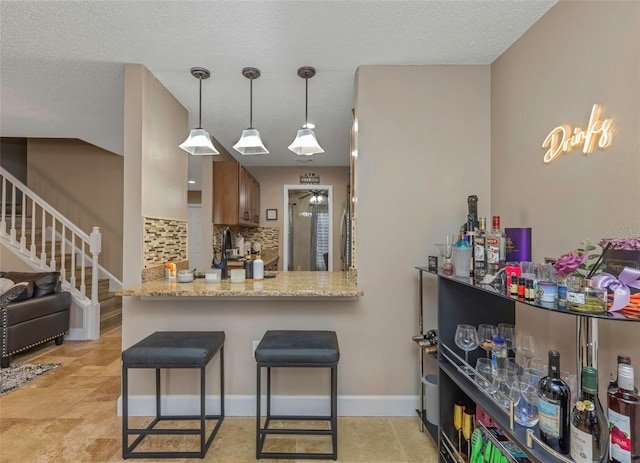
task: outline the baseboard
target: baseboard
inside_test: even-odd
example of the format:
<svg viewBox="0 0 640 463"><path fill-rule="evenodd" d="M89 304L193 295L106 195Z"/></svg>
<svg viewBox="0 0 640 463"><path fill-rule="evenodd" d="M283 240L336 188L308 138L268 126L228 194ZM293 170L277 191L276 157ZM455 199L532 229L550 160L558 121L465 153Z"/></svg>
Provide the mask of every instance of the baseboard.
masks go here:
<svg viewBox="0 0 640 463"><path fill-rule="evenodd" d="M84 329L82 328L70 328L69 332L64 338L65 340L74 341L82 341L87 340L87 337Z"/></svg>
<svg viewBox="0 0 640 463"><path fill-rule="evenodd" d="M403 396L338 396L338 416L415 416L415 411L418 406L418 395ZM272 414L329 415L329 396L285 396L280 395L272 397ZM171 395L163 396L161 405L163 414L175 415L199 414L199 396ZM255 416L256 410L255 395L225 395L225 416ZM155 397L151 395L129 395L129 416L155 416ZM207 395L206 400L207 414L217 414L220 410L219 395ZM122 414L122 397L118 398L118 416ZM262 410L267 409L264 395L262 401Z"/></svg>

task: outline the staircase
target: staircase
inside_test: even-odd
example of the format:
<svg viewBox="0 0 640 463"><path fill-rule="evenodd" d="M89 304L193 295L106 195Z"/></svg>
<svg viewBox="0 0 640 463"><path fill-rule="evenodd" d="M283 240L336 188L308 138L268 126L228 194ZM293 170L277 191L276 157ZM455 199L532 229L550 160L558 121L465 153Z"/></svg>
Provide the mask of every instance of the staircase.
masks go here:
<svg viewBox="0 0 640 463"><path fill-rule="evenodd" d="M110 291L110 278L98 278L98 301L100 305L100 334L121 326L122 316L122 296L115 296L115 291ZM63 267L67 273L72 264L72 257L70 253L66 253L63 263L60 242L57 242L54 247L55 253L56 271L62 271ZM92 289L92 266L85 268L86 293L91 295ZM81 278L76 278L76 288L79 292L81 285ZM41 242L41 232L36 232L36 242ZM80 275L82 270L80 266L76 266L76 275ZM30 231L27 232L27 242L30 242ZM29 223L30 218L27 218L27 223ZM49 247L52 244L47 243Z"/></svg>
<svg viewBox="0 0 640 463"><path fill-rule="evenodd" d="M74 304L81 310L82 328L72 328L67 338L75 340L98 339L100 334L121 325L122 309L121 297L115 296L115 290L122 288L122 283L98 263L98 258L101 251L101 235L97 226L90 234L85 233L13 176L7 170L0 167L0 243L36 271L59 271L63 288L71 293Z"/></svg>

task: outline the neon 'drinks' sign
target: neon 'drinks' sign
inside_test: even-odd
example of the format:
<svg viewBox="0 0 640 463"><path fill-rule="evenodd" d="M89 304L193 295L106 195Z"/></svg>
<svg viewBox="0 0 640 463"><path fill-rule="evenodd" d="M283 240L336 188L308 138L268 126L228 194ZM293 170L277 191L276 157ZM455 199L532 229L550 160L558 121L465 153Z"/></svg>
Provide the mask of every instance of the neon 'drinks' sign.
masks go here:
<svg viewBox="0 0 640 463"><path fill-rule="evenodd" d="M588 155L592 153L596 145L602 150L606 149L611 145L613 130L613 119L600 120L600 105L594 103L586 130L576 126L572 131L571 126L565 125L558 126L549 133L542 144L542 148L549 148L544 156L544 163L550 163L557 159L559 155L569 152L582 146L582 150L583 154Z"/></svg>

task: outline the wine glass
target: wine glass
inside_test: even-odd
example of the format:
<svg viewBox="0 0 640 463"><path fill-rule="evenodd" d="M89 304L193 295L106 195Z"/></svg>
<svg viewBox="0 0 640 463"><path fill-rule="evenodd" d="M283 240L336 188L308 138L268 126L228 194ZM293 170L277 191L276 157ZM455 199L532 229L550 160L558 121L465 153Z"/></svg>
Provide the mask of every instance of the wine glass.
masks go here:
<svg viewBox="0 0 640 463"><path fill-rule="evenodd" d="M461 454L461 432L463 424L463 412L465 408L465 404L461 401L457 401L454 405L454 413L453 417L454 427L458 433L458 453Z"/></svg>
<svg viewBox="0 0 640 463"><path fill-rule="evenodd" d="M464 324L457 325L454 339L457 346L465 352L465 364L464 369L467 374L473 375L473 369L468 366L468 352L474 350L479 346L479 341L477 332L475 326Z"/></svg>
<svg viewBox="0 0 640 463"><path fill-rule="evenodd" d="M515 327L513 324L503 323L499 323L498 326L498 333L502 339L504 339L507 350L512 350L514 346L515 336Z"/></svg>
<svg viewBox="0 0 640 463"><path fill-rule="evenodd" d="M488 324L480 324L478 328L478 336L480 345L486 352L487 359L490 358L490 353L492 346L493 339L498 332L497 326Z"/></svg>
<svg viewBox="0 0 640 463"><path fill-rule="evenodd" d="M465 408L463 413L462 432L463 436L467 442L467 461L469 461L470 455L470 441L474 428L474 417L475 415L473 409L469 408Z"/></svg>
<svg viewBox="0 0 640 463"><path fill-rule="evenodd" d="M536 355L538 352L538 347L537 342L533 336L529 334L525 333L517 332L516 335L514 349L513 349L518 357L524 359L523 364L523 368L528 368L531 360L536 357Z"/></svg>

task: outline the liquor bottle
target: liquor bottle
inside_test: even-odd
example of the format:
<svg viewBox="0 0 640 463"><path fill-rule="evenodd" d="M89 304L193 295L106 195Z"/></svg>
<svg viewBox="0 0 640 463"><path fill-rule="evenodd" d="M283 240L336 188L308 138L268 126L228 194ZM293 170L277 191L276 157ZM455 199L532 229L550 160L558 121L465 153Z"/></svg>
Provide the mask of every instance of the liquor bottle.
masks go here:
<svg viewBox="0 0 640 463"><path fill-rule="evenodd" d="M474 240L475 248L474 252L475 264L475 277L478 279L482 279L486 273L486 254L485 250L486 238L486 217L479 217L479 228Z"/></svg>
<svg viewBox="0 0 640 463"><path fill-rule="evenodd" d="M640 461L640 397L634 390L634 370L632 366L619 363L618 368L618 387L608 391L608 410L610 437L609 443L610 447L610 460L615 463L635 463Z"/></svg>
<svg viewBox="0 0 640 463"><path fill-rule="evenodd" d="M540 380L538 387L539 428L541 441L562 454L568 454L570 445L570 413L569 406L571 402L571 392L567 383L560 378L560 354L556 351L550 350L548 356L548 375Z"/></svg>
<svg viewBox="0 0 640 463"><path fill-rule="evenodd" d="M590 367L584 367L582 371L582 388L579 398L572 411L570 430L571 434L570 451L572 459L577 463L601 463L605 458L607 453L609 430L608 423L598 397L597 384L597 370Z"/></svg>
<svg viewBox="0 0 640 463"><path fill-rule="evenodd" d="M629 365L631 365L631 360L629 356L622 355L618 355L617 358L617 365L624 364ZM618 379L616 375L616 378L611 378L609 382L608 390L616 389L618 386ZM638 390L637 387L634 387L634 392L638 394ZM616 374L617 372L617 366L616 367Z"/></svg>
<svg viewBox="0 0 640 463"><path fill-rule="evenodd" d="M493 216L493 220L492 231L486 235L486 246L487 273L493 275L494 275L505 265L506 253L506 241L504 233L500 229L500 216Z"/></svg>

